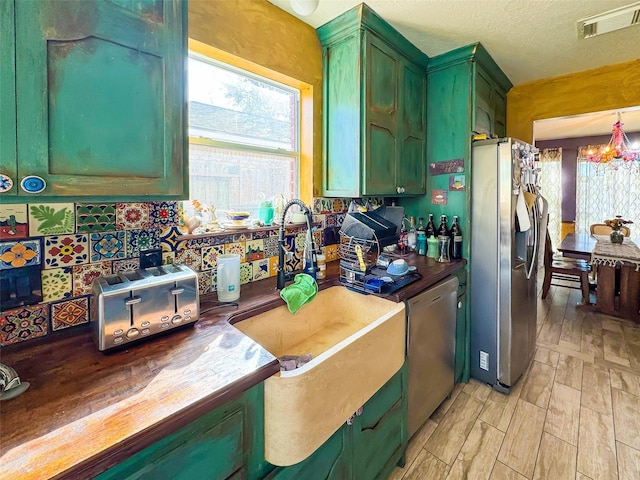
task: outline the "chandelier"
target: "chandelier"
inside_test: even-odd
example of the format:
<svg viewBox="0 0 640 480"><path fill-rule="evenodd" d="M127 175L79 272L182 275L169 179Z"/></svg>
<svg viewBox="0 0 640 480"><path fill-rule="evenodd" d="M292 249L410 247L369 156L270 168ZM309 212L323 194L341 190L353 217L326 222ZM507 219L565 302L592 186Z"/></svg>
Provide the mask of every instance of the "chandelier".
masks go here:
<svg viewBox="0 0 640 480"><path fill-rule="evenodd" d="M635 145L631 146L630 142L624 131L620 113L618 113L618 120L613 125L611 138L608 144L596 150L589 148L586 157L589 162L594 164L598 167L602 166L613 170L617 170L622 167L629 170L633 170L640 173L640 149Z"/></svg>

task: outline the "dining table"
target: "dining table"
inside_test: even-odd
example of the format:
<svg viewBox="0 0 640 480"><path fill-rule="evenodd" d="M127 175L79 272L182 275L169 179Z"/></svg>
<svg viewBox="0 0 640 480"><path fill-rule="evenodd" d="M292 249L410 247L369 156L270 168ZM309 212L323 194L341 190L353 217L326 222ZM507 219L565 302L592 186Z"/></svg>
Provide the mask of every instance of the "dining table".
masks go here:
<svg viewBox="0 0 640 480"><path fill-rule="evenodd" d="M640 323L640 247L640 239L632 239L625 237L622 244L613 244L608 235L592 235L588 233L568 233L557 248L564 256L584 259L590 262L596 273L597 280L595 309L602 313L631 320Z"/></svg>

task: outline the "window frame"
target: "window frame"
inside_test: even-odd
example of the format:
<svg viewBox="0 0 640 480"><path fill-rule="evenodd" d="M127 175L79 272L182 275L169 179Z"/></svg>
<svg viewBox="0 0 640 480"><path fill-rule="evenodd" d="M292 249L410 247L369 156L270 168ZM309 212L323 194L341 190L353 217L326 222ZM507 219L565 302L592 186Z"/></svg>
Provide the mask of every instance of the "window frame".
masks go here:
<svg viewBox="0 0 640 480"><path fill-rule="evenodd" d="M313 87L309 84L231 54L193 39L189 39L188 46L189 56L201 61L209 61L213 64L246 75L265 83L271 84L280 88L290 89L298 93L297 110L297 149L293 151L279 148L262 147L209 139L205 137L194 137L188 136L187 142L201 145L294 158L296 165L294 182L296 186L297 197L307 204L312 204L313 178Z"/></svg>

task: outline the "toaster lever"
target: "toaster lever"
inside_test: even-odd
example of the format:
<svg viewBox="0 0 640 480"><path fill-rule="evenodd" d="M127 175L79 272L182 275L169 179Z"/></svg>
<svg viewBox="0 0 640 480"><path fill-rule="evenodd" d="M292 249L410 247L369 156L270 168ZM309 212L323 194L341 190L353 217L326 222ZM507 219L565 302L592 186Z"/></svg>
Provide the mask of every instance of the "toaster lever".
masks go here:
<svg viewBox="0 0 640 480"><path fill-rule="evenodd" d="M126 306L130 306L141 302L141 297L137 296L132 296L134 297L128 298L129 299L125 300L125 304Z"/></svg>
<svg viewBox="0 0 640 480"><path fill-rule="evenodd" d="M183 293L184 292L184 288L172 288L170 291L171 294L174 295L178 295Z"/></svg>

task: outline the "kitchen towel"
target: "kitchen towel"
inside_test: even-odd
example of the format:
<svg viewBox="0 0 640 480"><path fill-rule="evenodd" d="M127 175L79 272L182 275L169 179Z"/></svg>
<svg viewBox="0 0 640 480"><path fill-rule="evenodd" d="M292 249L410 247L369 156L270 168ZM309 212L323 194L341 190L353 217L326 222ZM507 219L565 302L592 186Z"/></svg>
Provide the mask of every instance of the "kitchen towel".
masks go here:
<svg viewBox="0 0 640 480"><path fill-rule="evenodd" d="M280 295L282 299L286 302L289 310L292 314L296 313L303 305L314 299L317 293L318 289L317 283L313 277L307 274L297 274L294 279L294 283L281 290Z"/></svg>

